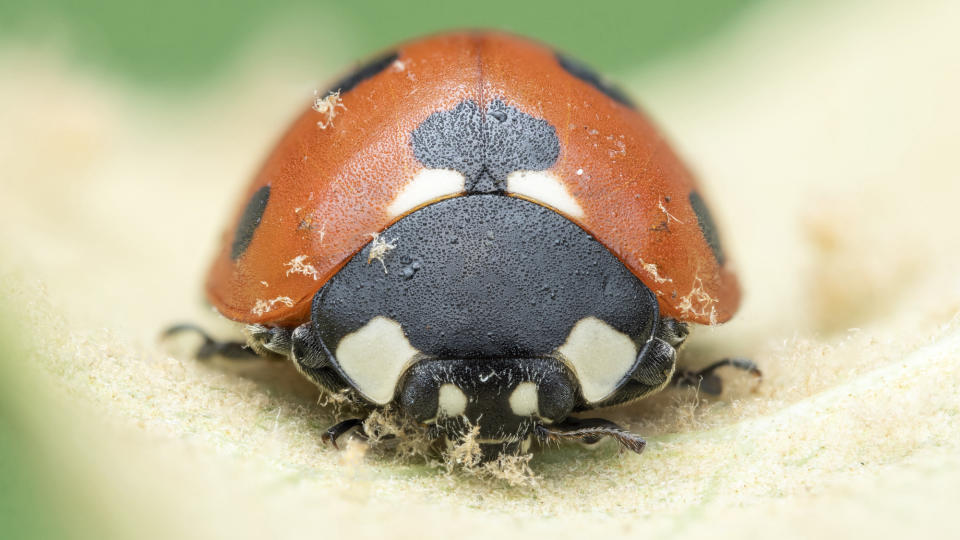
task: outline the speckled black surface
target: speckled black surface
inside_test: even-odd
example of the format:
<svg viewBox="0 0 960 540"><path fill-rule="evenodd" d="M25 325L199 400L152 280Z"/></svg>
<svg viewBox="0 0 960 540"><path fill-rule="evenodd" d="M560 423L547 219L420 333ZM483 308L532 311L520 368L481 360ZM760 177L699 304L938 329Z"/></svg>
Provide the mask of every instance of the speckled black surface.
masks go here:
<svg viewBox="0 0 960 540"><path fill-rule="evenodd" d="M346 335L360 328L377 315L399 321L412 345L427 355L445 358L513 358L546 356L563 343L575 323L588 315L600 318L635 341L639 349L653 333L659 317L655 295L612 254L585 231L552 210L518 198L498 195L476 195L443 200L406 216L382 233L380 237L397 245L383 256L383 263L368 260L370 246L360 252L317 293L312 308L314 327L330 351Z"/></svg>
<svg viewBox="0 0 960 540"><path fill-rule="evenodd" d="M543 170L552 166L559 156L560 146L555 128L543 119L537 119L499 100L493 100L484 112L473 100L465 100L452 109L431 114L411 133L411 144L416 158L428 168L453 169L465 174L467 191L477 193L503 191L506 176L517 170Z"/></svg>

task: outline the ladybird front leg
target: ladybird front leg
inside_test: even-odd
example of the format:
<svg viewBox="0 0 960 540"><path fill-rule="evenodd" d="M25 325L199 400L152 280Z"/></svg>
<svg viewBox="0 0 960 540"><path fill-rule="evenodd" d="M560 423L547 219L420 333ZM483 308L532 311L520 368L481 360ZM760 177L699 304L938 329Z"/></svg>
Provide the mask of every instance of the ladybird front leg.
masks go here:
<svg viewBox="0 0 960 540"><path fill-rule="evenodd" d="M252 349L262 356L277 355L284 357L289 357L291 353L293 329L284 327L269 327L259 324L253 324L245 326L245 333L247 337L247 345Z"/></svg>
<svg viewBox="0 0 960 540"><path fill-rule="evenodd" d="M677 351L688 335L687 325L673 319L662 319L658 323L655 335L641 353L641 357L634 371L626 382L611 396L602 402L595 404L591 408L606 407L630 402L654 394L668 385L676 368Z"/></svg>
<svg viewBox="0 0 960 540"><path fill-rule="evenodd" d="M306 323L295 328L291 333L289 339L289 357L300 372L315 384L322 390L330 394L342 394L350 387L336 371L330 361L325 348L311 323ZM349 432L359 428L353 435L364 439L369 438L363 428L364 418L351 418L339 422L325 430L322 436L322 441L339 449L338 440Z"/></svg>
<svg viewBox="0 0 960 540"><path fill-rule="evenodd" d="M704 392L711 395L721 395L723 388L723 380L713 372L719 368L729 366L746 372L758 378L762 378L762 373L758 366L749 359L739 358L726 358L713 363L700 370L678 370L673 374L672 384L679 386L686 386L695 387Z"/></svg>
<svg viewBox="0 0 960 540"><path fill-rule="evenodd" d="M180 323L167 328L161 336L162 340L186 332L192 332L200 335L203 341L193 356L199 360L207 360L214 357L221 357L233 360L246 360L277 355L285 357L289 356L291 330L286 328L268 327L261 325L247 325L246 330L247 339L243 341L223 341L213 338L203 329L197 325L190 323Z"/></svg>
<svg viewBox="0 0 960 540"><path fill-rule="evenodd" d="M644 357L631 377L631 379L653 389L659 389L667 383L675 369L677 353L676 349L665 341L659 338L653 338L644 352Z"/></svg>
<svg viewBox="0 0 960 540"><path fill-rule="evenodd" d="M295 328L290 337L290 352L289 357L301 373L322 389L333 394L339 393L350 387L336 371L329 359L320 339L316 334L311 323L306 323Z"/></svg>
<svg viewBox="0 0 960 540"><path fill-rule="evenodd" d="M195 358L199 360L207 360L217 356L236 360L253 359L258 357L257 352L249 346L248 341L223 341L213 338L203 329L197 325L190 323L183 323L170 326L161 334L160 339L165 339L187 332L192 332L200 335L203 341L194 354Z"/></svg>
<svg viewBox="0 0 960 540"><path fill-rule="evenodd" d="M331 444L334 448L339 450L338 440L348 432L356 428L362 428L364 420L357 418L352 418L340 422L327 429L322 436L322 441L327 444ZM361 429L354 435L364 439L368 437L362 429Z"/></svg>
<svg viewBox="0 0 960 540"><path fill-rule="evenodd" d="M631 377L633 381L649 387L651 393L665 386L674 372L676 367L677 351L684 343L689 333L687 325L672 318L664 318L659 321L654 337L643 353L644 357Z"/></svg>
<svg viewBox="0 0 960 540"><path fill-rule="evenodd" d="M539 424L535 429L538 437L542 441L577 440L590 445L595 444L604 437L612 437L624 448L641 454L646 445L645 440L640 436L630 432L610 421L599 418L589 418L585 419L573 418L568 418L562 422L550 425Z"/></svg>

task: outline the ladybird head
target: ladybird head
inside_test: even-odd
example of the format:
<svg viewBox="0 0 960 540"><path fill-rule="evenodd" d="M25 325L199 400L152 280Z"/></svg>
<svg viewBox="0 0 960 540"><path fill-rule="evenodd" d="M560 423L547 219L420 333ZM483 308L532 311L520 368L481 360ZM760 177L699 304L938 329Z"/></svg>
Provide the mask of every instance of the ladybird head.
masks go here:
<svg viewBox="0 0 960 540"><path fill-rule="evenodd" d="M396 403L418 421L432 426L436 434L454 443L473 431L487 458L525 450L531 436L559 427L571 411L603 403L631 378L658 322L657 299L615 256L576 225L550 209L519 198L492 194L480 194L443 200L409 214L381 234L393 247L380 258L374 256L376 244L358 253L315 295L309 332L325 353L316 366L330 365L344 382L375 407ZM309 363L304 355L294 354L302 366Z"/></svg>
<svg viewBox="0 0 960 540"><path fill-rule="evenodd" d="M572 374L561 362L551 358L525 358L521 359L463 359L425 360L417 363L407 372L401 385L399 400L401 407L418 421L432 426L436 433L451 442L460 441L472 433L481 450L483 460L495 459L499 454L516 454L527 450L538 426L549 425L564 420L575 405L576 382Z"/></svg>

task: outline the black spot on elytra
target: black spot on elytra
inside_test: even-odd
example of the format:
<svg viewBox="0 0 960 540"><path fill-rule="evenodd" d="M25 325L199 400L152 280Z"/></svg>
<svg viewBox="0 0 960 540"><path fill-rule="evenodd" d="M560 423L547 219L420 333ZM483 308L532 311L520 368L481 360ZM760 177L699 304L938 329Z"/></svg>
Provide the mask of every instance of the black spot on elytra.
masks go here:
<svg viewBox="0 0 960 540"><path fill-rule="evenodd" d="M560 146L555 128L545 120L536 118L506 104L498 99L491 102L484 113L473 100L465 100L452 109L433 113L412 132L411 142L415 157L427 168L452 169L461 172L466 178L466 188L469 192L480 193L504 191L506 177L516 170L543 170L552 166L559 156Z"/></svg>
<svg viewBox="0 0 960 540"><path fill-rule="evenodd" d="M248 203L237 225L231 249L231 258L235 260L242 256L248 247L256 230L260 223L264 212L270 197L270 185L265 185L256 191Z"/></svg>
<svg viewBox="0 0 960 540"><path fill-rule="evenodd" d="M338 92L345 94L362 82L378 74L392 64L398 57L398 53L394 51L378 57L359 67L338 81L329 88L328 94Z"/></svg>
<svg viewBox="0 0 960 540"><path fill-rule="evenodd" d="M581 80L589 84L612 99L623 105L635 109L636 105L623 91L616 86L610 83L589 67L581 62L556 52L556 58L558 62L568 73Z"/></svg>
<svg viewBox="0 0 960 540"><path fill-rule="evenodd" d="M696 191L692 191L689 195L689 202L697 217L698 224L705 239L710 247L717 262L722 267L725 262L725 255L720 240L716 225L704 200Z"/></svg>

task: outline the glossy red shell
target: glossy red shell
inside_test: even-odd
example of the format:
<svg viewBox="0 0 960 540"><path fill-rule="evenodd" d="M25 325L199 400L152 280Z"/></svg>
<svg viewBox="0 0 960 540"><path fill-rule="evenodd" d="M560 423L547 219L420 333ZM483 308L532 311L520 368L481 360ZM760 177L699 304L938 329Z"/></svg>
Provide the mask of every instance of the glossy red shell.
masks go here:
<svg viewBox="0 0 960 540"><path fill-rule="evenodd" d="M386 210L401 190L423 167L411 150L410 133L432 113L453 108L467 98L485 107L494 98L553 125L560 140L560 156L550 170L584 210L581 216L568 216L611 250L657 295L663 314L703 325L725 322L738 310L741 289L728 259L714 255L689 199L697 189L694 178L647 118L566 71L550 48L518 37L486 32L439 35L399 46L395 61L342 95L331 126L319 127L329 117L308 107L283 136L243 196L233 222L238 223L251 197L263 186L270 185L270 198L248 247L238 259L230 256L235 230L228 230L208 275L206 294L221 314L241 322L290 327L308 321L311 299L321 286L377 234L399 218Z"/></svg>

